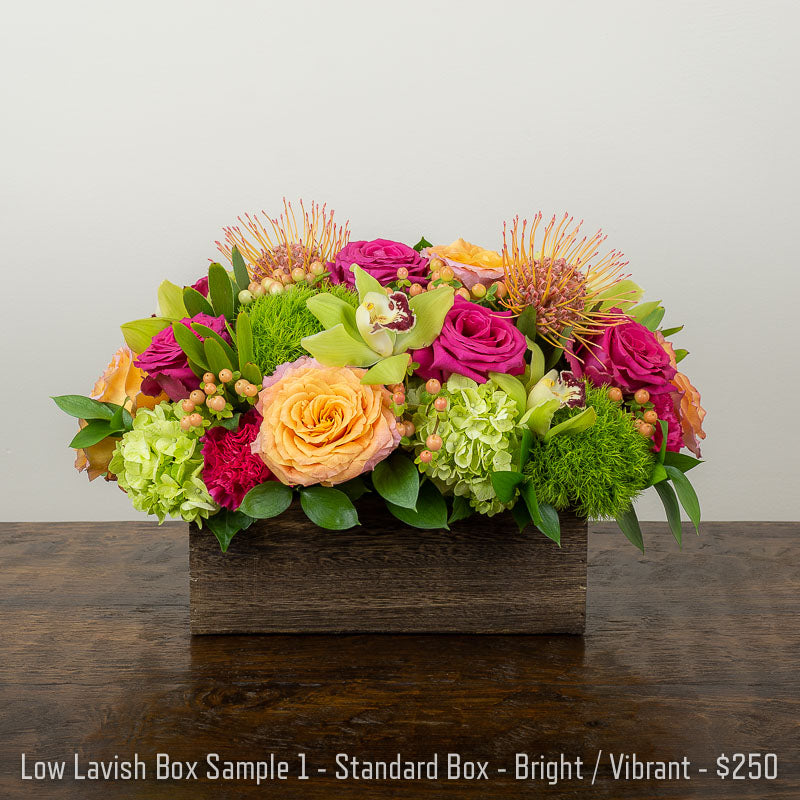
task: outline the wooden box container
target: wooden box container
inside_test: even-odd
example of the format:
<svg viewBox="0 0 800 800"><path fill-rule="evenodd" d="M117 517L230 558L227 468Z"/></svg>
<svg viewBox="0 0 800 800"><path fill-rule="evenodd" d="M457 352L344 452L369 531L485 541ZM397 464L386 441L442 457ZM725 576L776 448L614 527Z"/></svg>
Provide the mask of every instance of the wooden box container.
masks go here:
<svg viewBox="0 0 800 800"><path fill-rule="evenodd" d="M297 503L277 519L257 522L234 538L227 553L222 553L212 532L190 525L190 571L191 633L196 634L241 633L489 633L502 634L583 633L585 621L587 538L587 521L569 514L561 514L561 549L532 526L521 534L509 513L489 518L476 515L445 530L426 531L408 527L392 517L380 503L364 498L358 504L361 526L345 531L325 531L309 522Z"/></svg>

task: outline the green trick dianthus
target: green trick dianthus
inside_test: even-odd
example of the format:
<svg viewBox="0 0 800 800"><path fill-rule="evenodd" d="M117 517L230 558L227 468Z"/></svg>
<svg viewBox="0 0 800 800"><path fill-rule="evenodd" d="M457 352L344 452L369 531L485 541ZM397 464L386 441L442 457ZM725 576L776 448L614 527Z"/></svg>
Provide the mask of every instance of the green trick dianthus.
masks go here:
<svg viewBox="0 0 800 800"><path fill-rule="evenodd" d="M281 364L294 361L301 356L307 354L300 344L301 339L321 331L323 327L306 306L307 299L323 290L349 303L355 308L359 304L357 295L343 286L327 284L320 289L297 286L280 294L268 294L256 299L244 308L249 315L253 332L255 358L264 375L269 375Z"/></svg>
<svg viewBox="0 0 800 800"><path fill-rule="evenodd" d="M532 483L539 503L548 503L559 510L573 509L581 516L597 519L614 518L626 509L641 490L648 485L653 466L652 440L641 435L634 428L632 418L607 396L606 388L587 387L587 405L594 407L598 418L593 426L576 435L558 435L546 444L538 438L531 445L529 459L523 470ZM554 416L553 425L577 413L581 409L563 409Z"/></svg>

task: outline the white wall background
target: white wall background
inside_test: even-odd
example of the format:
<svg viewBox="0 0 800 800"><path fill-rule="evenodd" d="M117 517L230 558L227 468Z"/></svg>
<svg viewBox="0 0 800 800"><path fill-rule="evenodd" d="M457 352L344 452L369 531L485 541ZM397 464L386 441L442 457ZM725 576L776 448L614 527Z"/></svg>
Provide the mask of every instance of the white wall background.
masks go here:
<svg viewBox="0 0 800 800"><path fill-rule="evenodd" d="M796 519L798 357L797 352L798 79L798 4L733 0L629 2L268 2L34 2L7 5L0 34L2 297L2 472L0 517L4 519L121 519L135 516L121 491L72 471L72 422L53 407L48 395L88 392L121 340L118 323L150 314L161 278L189 284L204 271L222 227L244 211L277 209L282 195L326 201L351 222L354 238L393 237L413 244L421 234L441 243L460 236L497 247L502 221L516 213L568 211L609 233L609 244L625 250L636 279L667 306L669 324L687 323L678 343L693 351L682 366L702 391L707 413L706 465L693 473L707 519ZM663 518L652 499L640 506L643 519Z"/></svg>

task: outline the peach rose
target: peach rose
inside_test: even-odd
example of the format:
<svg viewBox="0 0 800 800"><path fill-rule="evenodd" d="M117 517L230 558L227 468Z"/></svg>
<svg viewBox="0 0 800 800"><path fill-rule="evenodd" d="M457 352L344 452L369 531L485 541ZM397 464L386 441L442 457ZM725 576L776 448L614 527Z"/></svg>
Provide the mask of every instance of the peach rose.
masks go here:
<svg viewBox="0 0 800 800"><path fill-rule="evenodd" d="M115 353L104 372L98 380L89 396L93 399L122 405L126 398L131 398L132 404L129 410L134 414L137 408L146 407L151 409L164 400L169 400L165 394L153 397L141 393L141 384L146 374L132 364L136 356L127 345L123 345ZM86 470L90 481L106 473L117 442L116 438L109 437L94 445L76 451L75 467L79 471ZM82 429L87 423L81 419L79 424Z"/></svg>
<svg viewBox="0 0 800 800"><path fill-rule="evenodd" d="M449 245L442 245L426 248L422 254L430 258L438 258L453 269L455 276L470 290L475 284L480 283L488 287L495 281L503 280L504 276L503 260L500 253L482 248L460 238Z"/></svg>
<svg viewBox="0 0 800 800"><path fill-rule="evenodd" d="M706 434L702 429L702 424L707 412L700 405L701 398L700 394L685 375L678 371L672 382L682 393L680 398L679 413L681 423L683 440L685 445L695 456L700 457L699 439L706 439Z"/></svg>
<svg viewBox="0 0 800 800"><path fill-rule="evenodd" d="M307 486L320 483L328 486L344 482L372 469L398 446L400 439L395 417L390 408L391 396L385 387L359 383L366 370L346 367L323 367L314 359L304 356L294 362L282 365L269 377L265 378L256 408L263 418L260 431L252 446L252 452L258 455L278 479L286 484Z"/></svg>

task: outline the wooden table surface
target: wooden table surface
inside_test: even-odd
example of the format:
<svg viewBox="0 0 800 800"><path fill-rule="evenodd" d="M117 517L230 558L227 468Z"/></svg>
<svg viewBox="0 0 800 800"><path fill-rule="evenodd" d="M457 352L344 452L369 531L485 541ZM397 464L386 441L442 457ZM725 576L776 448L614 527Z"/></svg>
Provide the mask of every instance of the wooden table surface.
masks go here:
<svg viewBox="0 0 800 800"><path fill-rule="evenodd" d="M800 523L705 523L700 538L687 534L681 553L663 524L645 524L645 557L608 526L596 525L590 531L587 632L585 637L353 636L189 637L187 526L143 523L0 524L0 653L0 798L299 798L508 798L800 798ZM168 753L175 761L200 761L198 781L130 781L21 781L21 755L29 760L81 761L139 757L151 768L157 753ZM340 752L367 760L440 758L439 781L336 781L334 758ZM261 783L209 781L202 775L207 753L218 753L222 760L266 759L271 753L290 762L291 780ZM636 753L640 760L691 760L691 781L613 781L607 754ZM584 779L556 784L514 780L515 754L584 759ZM777 780L721 780L715 773L719 754L777 753ZM447 781L440 771L448 752L489 763L490 781ZM304 753L313 777L297 781L298 753ZM602 749L596 783L590 784L595 761Z"/></svg>

